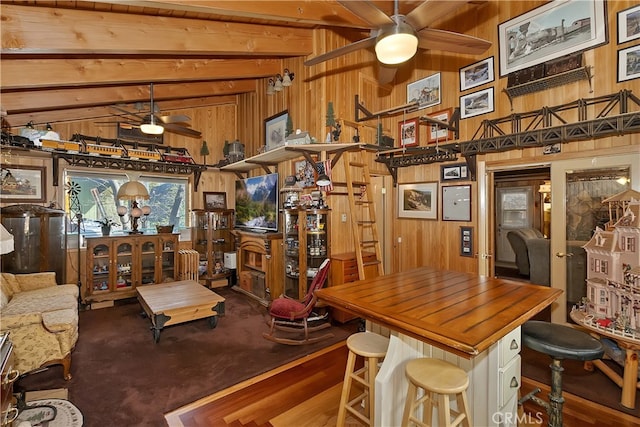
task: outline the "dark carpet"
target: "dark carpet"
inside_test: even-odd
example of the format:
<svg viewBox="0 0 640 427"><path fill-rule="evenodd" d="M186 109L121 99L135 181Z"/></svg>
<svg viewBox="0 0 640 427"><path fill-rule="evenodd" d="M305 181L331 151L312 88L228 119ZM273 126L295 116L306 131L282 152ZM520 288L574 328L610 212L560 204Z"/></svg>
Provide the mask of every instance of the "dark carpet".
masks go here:
<svg viewBox="0 0 640 427"><path fill-rule="evenodd" d="M137 302L120 303L114 307L80 312L79 324L80 336L72 357L72 381L63 381L61 367L55 366L46 371L29 375L16 382L16 391L42 390L65 387L69 389L69 398L83 413L86 426L166 426L163 415L184 405L345 339L349 335L357 331L357 321L329 328L335 337L314 344L299 346L288 346L265 340L261 333L268 331L267 322L269 318L266 308L250 298L227 288L219 288L215 291L226 298L226 316L220 317L216 329L210 329L208 321L204 319L168 327L162 331L159 343L154 343L149 319L141 316L141 308Z"/></svg>

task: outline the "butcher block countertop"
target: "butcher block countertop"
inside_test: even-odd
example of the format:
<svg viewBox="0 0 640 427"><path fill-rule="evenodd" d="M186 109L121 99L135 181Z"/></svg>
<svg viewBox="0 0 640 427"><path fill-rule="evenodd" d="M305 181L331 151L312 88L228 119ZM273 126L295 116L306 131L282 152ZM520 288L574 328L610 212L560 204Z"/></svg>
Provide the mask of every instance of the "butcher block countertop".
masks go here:
<svg viewBox="0 0 640 427"><path fill-rule="evenodd" d="M464 273L439 270L428 267L419 268L318 290L316 294L320 300L334 307L349 311L359 316L398 332L408 335L442 349L469 359L488 349L491 345L548 306L561 295L561 290L519 282Z"/></svg>

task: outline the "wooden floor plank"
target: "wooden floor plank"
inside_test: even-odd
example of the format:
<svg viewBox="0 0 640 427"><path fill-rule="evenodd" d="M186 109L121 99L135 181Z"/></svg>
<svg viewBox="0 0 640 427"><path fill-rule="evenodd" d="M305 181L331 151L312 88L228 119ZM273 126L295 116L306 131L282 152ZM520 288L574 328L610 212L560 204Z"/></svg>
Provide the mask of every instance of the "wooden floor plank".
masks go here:
<svg viewBox="0 0 640 427"><path fill-rule="evenodd" d="M245 427L249 426L270 427L288 427L293 425L303 427L326 427L335 425L336 421L347 354L346 343L342 342L316 353L202 399L166 415L167 424L172 427L199 427L222 426ZM637 418L565 392L564 427L636 427L640 424ZM547 423L546 415L531 402L527 402L522 409L530 414L529 423L525 418L519 425L526 427L538 427ZM544 384L522 377L522 396L537 386L543 390L538 395L545 398L550 388ZM349 416L345 425L351 427L360 424ZM300 378L313 378L305 382ZM544 420L541 424L538 416Z"/></svg>

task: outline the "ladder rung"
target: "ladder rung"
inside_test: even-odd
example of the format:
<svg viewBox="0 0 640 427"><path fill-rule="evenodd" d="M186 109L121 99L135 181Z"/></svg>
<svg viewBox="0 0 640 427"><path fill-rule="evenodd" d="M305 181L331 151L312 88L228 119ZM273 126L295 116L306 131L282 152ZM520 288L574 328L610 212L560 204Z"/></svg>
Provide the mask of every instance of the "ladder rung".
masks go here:
<svg viewBox="0 0 640 427"><path fill-rule="evenodd" d="M366 200L359 200L354 202L356 203L354 204L361 205L368 204L373 203L373 202Z"/></svg>
<svg viewBox="0 0 640 427"><path fill-rule="evenodd" d="M364 167L365 165L364 163L358 162L349 162L350 167L351 166L358 167Z"/></svg>
<svg viewBox="0 0 640 427"><path fill-rule="evenodd" d="M369 245L369 246L374 244L379 242L377 241L379 240L366 240L368 241L363 241L361 242L363 246L365 245Z"/></svg>
<svg viewBox="0 0 640 427"><path fill-rule="evenodd" d="M373 260L375 261L370 261L362 264L365 266L374 265L380 264L382 262L378 260Z"/></svg>
<svg viewBox="0 0 640 427"><path fill-rule="evenodd" d="M367 185L370 183L366 181L352 181L351 184L354 185Z"/></svg>
<svg viewBox="0 0 640 427"><path fill-rule="evenodd" d="M366 225L375 224L375 221L371 220L360 220L359 219L358 224L362 225Z"/></svg>

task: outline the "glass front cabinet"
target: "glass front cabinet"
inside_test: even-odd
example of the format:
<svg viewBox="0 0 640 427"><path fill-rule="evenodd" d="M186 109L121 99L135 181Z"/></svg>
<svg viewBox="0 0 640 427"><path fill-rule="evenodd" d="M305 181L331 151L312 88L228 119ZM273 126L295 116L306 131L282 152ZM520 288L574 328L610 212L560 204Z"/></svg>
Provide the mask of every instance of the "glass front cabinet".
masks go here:
<svg viewBox="0 0 640 427"><path fill-rule="evenodd" d="M283 209L283 221L284 269L285 275L284 292L286 296L297 299L301 298L306 294L308 287L322 262L329 257L329 225L330 211L326 209Z"/></svg>
<svg viewBox="0 0 640 427"><path fill-rule="evenodd" d="M229 277L230 271L224 267L224 253L235 251L235 239L232 233L234 221L234 210L229 209L211 211L199 210L192 211L192 237L194 248L199 254L199 258L198 275L200 280L209 281Z"/></svg>
<svg viewBox="0 0 640 427"><path fill-rule="evenodd" d="M151 235L111 236L107 237L87 238L87 266L86 283L83 287L83 301L101 301L135 297L135 287L175 280L175 268L178 243L178 234L159 234Z"/></svg>

